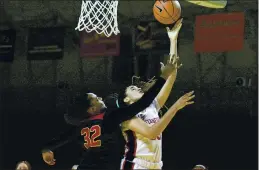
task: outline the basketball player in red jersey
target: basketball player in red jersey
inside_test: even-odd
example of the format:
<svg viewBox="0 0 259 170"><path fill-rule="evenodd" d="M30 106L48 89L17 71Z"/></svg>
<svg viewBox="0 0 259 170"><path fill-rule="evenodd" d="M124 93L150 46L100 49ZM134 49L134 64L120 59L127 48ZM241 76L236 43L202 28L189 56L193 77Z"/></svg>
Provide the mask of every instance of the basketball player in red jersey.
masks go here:
<svg viewBox="0 0 259 170"><path fill-rule="evenodd" d="M113 149L115 146L111 144L110 139L111 141L110 135L115 132L120 133L120 129L119 125L123 122L132 118L139 112L143 110L149 106L157 95L170 75L175 71L176 65L169 62L162 70L161 76L157 80L154 85L140 100L130 106L122 107L118 109L108 110L105 104L100 97L92 93L88 93L80 94L73 99L73 106L72 108L73 112L66 116L67 122L75 126L71 130L55 138L46 145L42 151L42 156L44 161L49 165L54 165L55 163L54 155L53 151L63 145L73 141L77 141L81 143L84 151L81 162L78 167L75 168L78 170L90 170L99 169L97 170L107 169L112 166L109 163L114 162ZM119 168L119 164L118 167L111 168L109 169Z"/></svg>
<svg viewBox="0 0 259 170"><path fill-rule="evenodd" d="M177 70L170 75L165 84L158 95L149 107L137 114L135 118L122 123L121 127L122 129L123 135L126 141L125 154L122 160L121 165L121 169L127 170L134 169L161 169L163 164L162 161L162 144L161 140L162 138L161 134L167 126L178 110L184 108L185 106L194 103L191 101L194 97L193 92L188 93L181 97L167 112L160 120L158 111L165 103L169 96L177 74ZM134 86L129 86L123 93L119 95L118 102L117 100L118 107L132 104L136 101L143 96L144 93L138 87ZM175 64L179 58L175 57L177 54L177 37L182 25L182 18L175 25L171 31L168 27L167 29L171 44L170 47L170 56L175 55L172 59Z"/></svg>

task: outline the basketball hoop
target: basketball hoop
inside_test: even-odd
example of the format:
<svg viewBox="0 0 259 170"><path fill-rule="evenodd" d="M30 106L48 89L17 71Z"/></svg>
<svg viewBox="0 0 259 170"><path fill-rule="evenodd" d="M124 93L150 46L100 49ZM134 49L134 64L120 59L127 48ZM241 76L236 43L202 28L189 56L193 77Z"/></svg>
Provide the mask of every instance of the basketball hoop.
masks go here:
<svg viewBox="0 0 259 170"><path fill-rule="evenodd" d="M89 33L95 30L98 34L104 34L108 37L112 35L113 32L116 36L120 32L118 28L117 15L118 0L82 0L81 12L78 23L77 27L74 29L80 31L84 30Z"/></svg>

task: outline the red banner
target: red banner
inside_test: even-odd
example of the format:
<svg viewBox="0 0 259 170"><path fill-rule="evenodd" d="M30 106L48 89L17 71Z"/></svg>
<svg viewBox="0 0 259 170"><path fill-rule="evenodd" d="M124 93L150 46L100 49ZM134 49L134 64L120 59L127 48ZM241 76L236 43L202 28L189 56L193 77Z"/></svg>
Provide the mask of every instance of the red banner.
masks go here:
<svg viewBox="0 0 259 170"><path fill-rule="evenodd" d="M197 16L196 17L195 31L194 44L194 48L195 52L218 52L237 51L243 49L244 37L244 26L245 22L244 13L240 12L241 13L233 13L217 14Z"/></svg>
<svg viewBox="0 0 259 170"><path fill-rule="evenodd" d="M120 53L120 36L118 35L113 35L109 37L107 37L103 34L98 34L94 32L88 33L84 31L81 32L80 41L80 55L81 57L85 57L106 56L118 56Z"/></svg>

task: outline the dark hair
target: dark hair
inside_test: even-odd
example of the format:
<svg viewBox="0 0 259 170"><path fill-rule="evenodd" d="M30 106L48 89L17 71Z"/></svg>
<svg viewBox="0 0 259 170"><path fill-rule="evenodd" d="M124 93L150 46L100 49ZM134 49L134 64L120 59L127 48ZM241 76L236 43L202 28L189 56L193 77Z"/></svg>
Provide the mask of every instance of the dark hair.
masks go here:
<svg viewBox="0 0 259 170"><path fill-rule="evenodd" d="M127 105L124 101L125 96L126 98L126 91L124 88L124 90L120 92L116 101L117 108L124 107L128 106Z"/></svg>
<svg viewBox="0 0 259 170"><path fill-rule="evenodd" d="M109 110L112 109L117 109L118 108L116 102L118 98L118 94L116 93L111 93L113 94L109 94L106 98L105 96L104 102L109 109Z"/></svg>
<svg viewBox="0 0 259 170"><path fill-rule="evenodd" d="M67 112L64 116L66 122L69 124L78 126L80 124L90 116L85 113L87 113L87 109L91 106L91 101L88 97L88 93L82 93L78 92L70 98L69 106L68 107Z"/></svg>
<svg viewBox="0 0 259 170"><path fill-rule="evenodd" d="M15 169L17 169L20 164L23 163L27 165L28 169L29 170L31 170L31 166L29 162L27 161L21 161L19 162L18 162Z"/></svg>

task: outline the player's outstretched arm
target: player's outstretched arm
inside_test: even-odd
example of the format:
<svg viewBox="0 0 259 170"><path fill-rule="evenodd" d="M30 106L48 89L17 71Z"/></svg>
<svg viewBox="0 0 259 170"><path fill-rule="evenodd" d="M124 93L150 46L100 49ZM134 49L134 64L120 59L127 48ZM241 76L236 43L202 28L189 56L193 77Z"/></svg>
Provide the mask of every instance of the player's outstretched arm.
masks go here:
<svg viewBox="0 0 259 170"><path fill-rule="evenodd" d="M162 133L168 125L177 112L178 111L186 106L195 103L191 100L196 96L193 95L194 91L187 93L184 95L172 106L170 108L166 113L158 122L151 126L150 126L140 118L135 118L130 120L123 123L123 126L125 126L131 130L144 136L150 139L154 139Z"/></svg>
<svg viewBox="0 0 259 170"><path fill-rule="evenodd" d="M160 76L155 83L143 96L140 100L126 107L123 107L115 110L108 114L106 115L108 115L104 120L104 124L105 126L107 121L107 125L111 127L110 123L108 122L112 122L115 125L117 125L127 120L131 119L137 114L147 108L153 101L160 91L164 84L166 79L170 76L175 69L177 69L175 64L169 62L166 65L162 70L162 72Z"/></svg>
<svg viewBox="0 0 259 170"><path fill-rule="evenodd" d="M172 29L169 29L167 26L167 31L170 41L170 50L169 59L168 57L169 62L174 62L176 65L179 59L177 52L177 40L179 32L182 26L182 19L179 20L178 20ZM177 73L177 68L170 76L156 98L158 103L160 107L163 107L169 96L171 92L173 86L176 79ZM161 67L163 67L163 63L161 63ZM181 65L177 66L180 67Z"/></svg>
<svg viewBox="0 0 259 170"><path fill-rule="evenodd" d="M48 164L49 165L54 165L55 163L54 155L53 151L58 148L73 141L77 136L75 132L77 127L72 127L70 130L54 138L44 146L44 147L41 151L44 162Z"/></svg>

